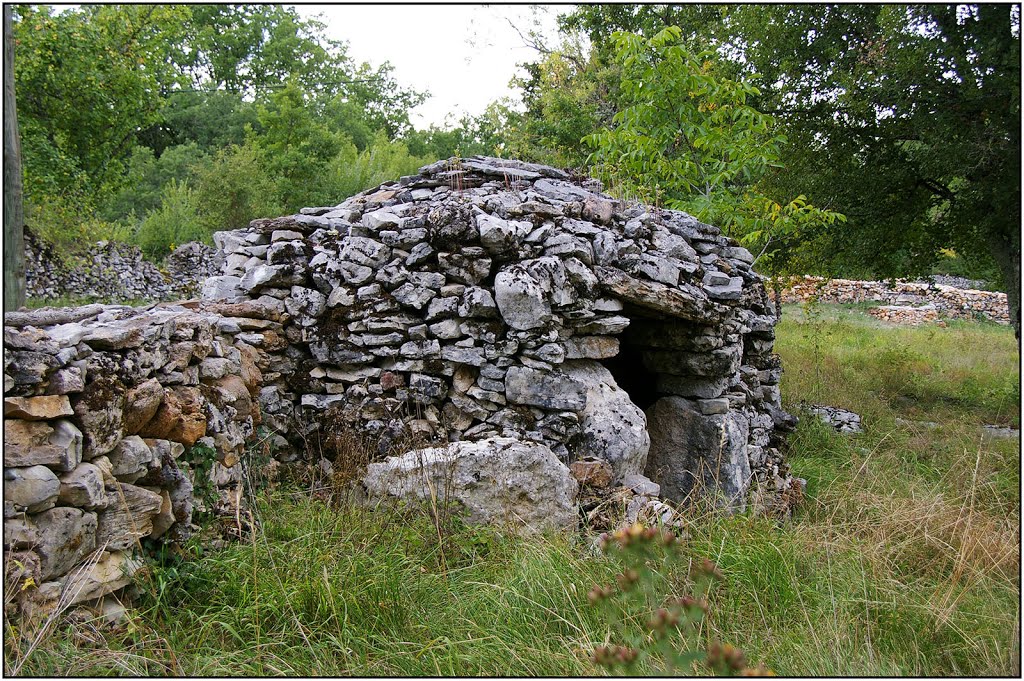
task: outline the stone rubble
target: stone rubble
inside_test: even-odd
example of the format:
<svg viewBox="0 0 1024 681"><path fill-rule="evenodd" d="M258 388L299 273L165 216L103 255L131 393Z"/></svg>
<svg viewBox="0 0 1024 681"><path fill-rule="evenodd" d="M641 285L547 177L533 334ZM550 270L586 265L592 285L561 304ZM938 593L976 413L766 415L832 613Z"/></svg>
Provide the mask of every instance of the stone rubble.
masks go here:
<svg viewBox="0 0 1024 681"><path fill-rule="evenodd" d="M904 325L917 326L922 324L939 322L938 309L931 303L920 307L906 306L881 306L867 310L867 314L886 322Z"/></svg>
<svg viewBox="0 0 1024 681"><path fill-rule="evenodd" d="M103 241L91 245L80 255L62 257L47 243L26 229L25 236L26 296L53 301L71 294L103 301L170 301L197 296L205 278L219 272L222 265L214 248L197 242L190 242L179 247L167 256L163 270L145 259L138 247L119 242Z"/></svg>
<svg viewBox="0 0 1024 681"><path fill-rule="evenodd" d="M795 277L784 283L782 291L782 301L788 303L800 303L812 300L829 303L858 303L868 301L878 302L890 306L921 308L930 304L938 314L951 319L986 319L1002 324L1009 324L1009 311L1006 293L965 289L939 283L896 281L892 283L803 276ZM906 321L913 323L932 320L929 312L910 312L906 310L889 310L870 314L899 323Z"/></svg>
<svg viewBox="0 0 1024 681"><path fill-rule="evenodd" d="M806 410L815 416L824 423L833 427L837 432L844 433L859 433L863 432L860 415L845 409L824 405L809 405Z"/></svg>

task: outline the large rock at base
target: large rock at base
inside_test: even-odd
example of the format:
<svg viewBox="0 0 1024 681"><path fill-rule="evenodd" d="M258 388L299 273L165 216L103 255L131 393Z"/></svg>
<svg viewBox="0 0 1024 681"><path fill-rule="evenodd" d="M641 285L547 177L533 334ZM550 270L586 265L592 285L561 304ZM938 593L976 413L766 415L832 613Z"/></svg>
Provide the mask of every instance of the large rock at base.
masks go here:
<svg viewBox="0 0 1024 681"><path fill-rule="evenodd" d="M586 406L581 417L583 436L580 454L602 458L613 467L615 481L629 474L641 474L645 468L650 444L645 413L631 401L627 392L619 387L610 371L602 365L592 360L566 361L560 368L566 375L586 386Z"/></svg>
<svg viewBox="0 0 1024 681"><path fill-rule="evenodd" d="M142 566L142 561L124 552L104 552L98 561L73 572L67 579L62 590L69 595L70 605L98 598L122 588L131 583L133 576Z"/></svg>
<svg viewBox="0 0 1024 681"><path fill-rule="evenodd" d="M470 522L522 525L533 530L576 528L579 520L575 503L578 487L569 470L547 446L504 437L496 437L474 442L458 442L445 446L411 451L399 457L389 457L385 462L370 464L363 482L372 500L393 498L430 502L433 493L440 502L456 502L463 507Z"/></svg>
<svg viewBox="0 0 1024 681"><path fill-rule="evenodd" d="M79 509L64 507L57 507L34 516L30 521L38 531L39 543L33 547L41 560L41 579L63 575L95 549L96 545L97 517L95 513L87 513Z"/></svg>
<svg viewBox="0 0 1024 681"><path fill-rule="evenodd" d="M726 414L704 415L693 400L671 396L657 400L646 412L647 421L651 442L645 474L661 486L662 497L679 502L686 500L691 494L712 496L721 505L740 511L745 510L745 497L750 485L751 471L747 454L749 424L741 413L731 412Z"/></svg>

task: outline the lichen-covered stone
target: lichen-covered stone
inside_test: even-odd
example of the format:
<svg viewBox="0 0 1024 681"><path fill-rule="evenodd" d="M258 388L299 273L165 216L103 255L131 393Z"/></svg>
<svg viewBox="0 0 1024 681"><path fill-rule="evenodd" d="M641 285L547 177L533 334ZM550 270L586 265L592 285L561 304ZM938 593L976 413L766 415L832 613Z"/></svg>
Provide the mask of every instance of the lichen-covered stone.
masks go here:
<svg viewBox="0 0 1024 681"><path fill-rule="evenodd" d="M74 469L82 459L83 443L82 433L71 421L64 419L51 422L34 422L15 419L4 419L4 467L24 467L38 465L44 465L59 471L69 471Z"/></svg>
<svg viewBox="0 0 1024 681"><path fill-rule="evenodd" d="M582 440L578 448L588 456L598 457L608 462L612 468L614 481L627 475L642 473L646 464L650 441L645 413L631 401L628 394L618 386L610 371L598 363L590 360L575 360L566 363L560 368L566 375L586 386L586 405L581 415Z"/></svg>
<svg viewBox="0 0 1024 681"><path fill-rule="evenodd" d="M425 502L435 499L440 503L456 502L463 508L470 522L508 524L537 530L574 528L579 523L574 501L579 487L565 465L544 445L523 442L509 438L492 438L475 442L460 442L441 447L411 451L399 457L389 457L385 462L370 464L363 482L372 499L415 499Z"/></svg>

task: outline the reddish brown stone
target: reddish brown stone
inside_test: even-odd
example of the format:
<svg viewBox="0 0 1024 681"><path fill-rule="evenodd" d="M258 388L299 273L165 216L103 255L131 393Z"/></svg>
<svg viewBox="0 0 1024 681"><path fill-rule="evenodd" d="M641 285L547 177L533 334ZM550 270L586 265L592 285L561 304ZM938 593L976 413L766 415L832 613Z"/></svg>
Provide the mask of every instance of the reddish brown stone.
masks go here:
<svg viewBox="0 0 1024 681"><path fill-rule="evenodd" d="M237 413L237 418L244 418L252 414L253 401L247 386L241 377L234 375L229 375L217 380L212 384L215 390L214 402L233 407Z"/></svg>
<svg viewBox="0 0 1024 681"><path fill-rule="evenodd" d="M164 391L158 380L154 378L146 381L129 390L127 394L123 420L123 427L126 435L135 435L154 417L164 397Z"/></svg>
<svg viewBox="0 0 1024 681"><path fill-rule="evenodd" d="M269 352L272 352L285 349L289 345L288 340L276 332L268 329L267 331L260 332L264 339L263 345L263 349Z"/></svg>
<svg viewBox="0 0 1024 681"><path fill-rule="evenodd" d="M606 488L611 484L614 473L610 464L603 459L593 458L585 458L572 463L569 467L573 476L581 485L601 489Z"/></svg>
<svg viewBox="0 0 1024 681"><path fill-rule="evenodd" d="M254 348L246 344L240 344L238 348L240 352L240 357L241 377L252 398L257 398L262 382L262 374L258 365L259 359L259 352Z"/></svg>
<svg viewBox="0 0 1024 681"><path fill-rule="evenodd" d="M165 391L164 399L155 415L143 428L139 434L146 437L165 439L191 446L201 437L205 435L207 426L204 401L200 391L193 387L177 386Z"/></svg>
<svg viewBox="0 0 1024 681"><path fill-rule="evenodd" d="M382 388L386 391L405 386L405 380L403 374L397 374L393 372L385 371L381 375L379 380Z"/></svg>

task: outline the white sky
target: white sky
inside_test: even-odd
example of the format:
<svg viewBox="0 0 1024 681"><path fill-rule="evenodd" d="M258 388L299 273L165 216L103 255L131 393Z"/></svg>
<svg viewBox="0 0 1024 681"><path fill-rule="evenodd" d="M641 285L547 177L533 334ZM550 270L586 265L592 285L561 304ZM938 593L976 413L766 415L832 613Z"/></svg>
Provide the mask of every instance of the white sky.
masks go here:
<svg viewBox="0 0 1024 681"><path fill-rule="evenodd" d="M413 110L412 121L415 127L423 129L432 124L443 125L448 112L457 120L463 112L478 116L492 100L514 94L507 84L517 72L516 63L535 60L537 53L527 46L509 23L509 18L525 33L536 19L547 35L555 35L555 15L572 9L567 6L540 6L536 12L528 5L295 5L297 12L306 19L320 14L329 37L349 43L348 55L358 62L367 61L375 67L388 60L395 68L393 76L401 85L432 94L427 102Z"/></svg>

